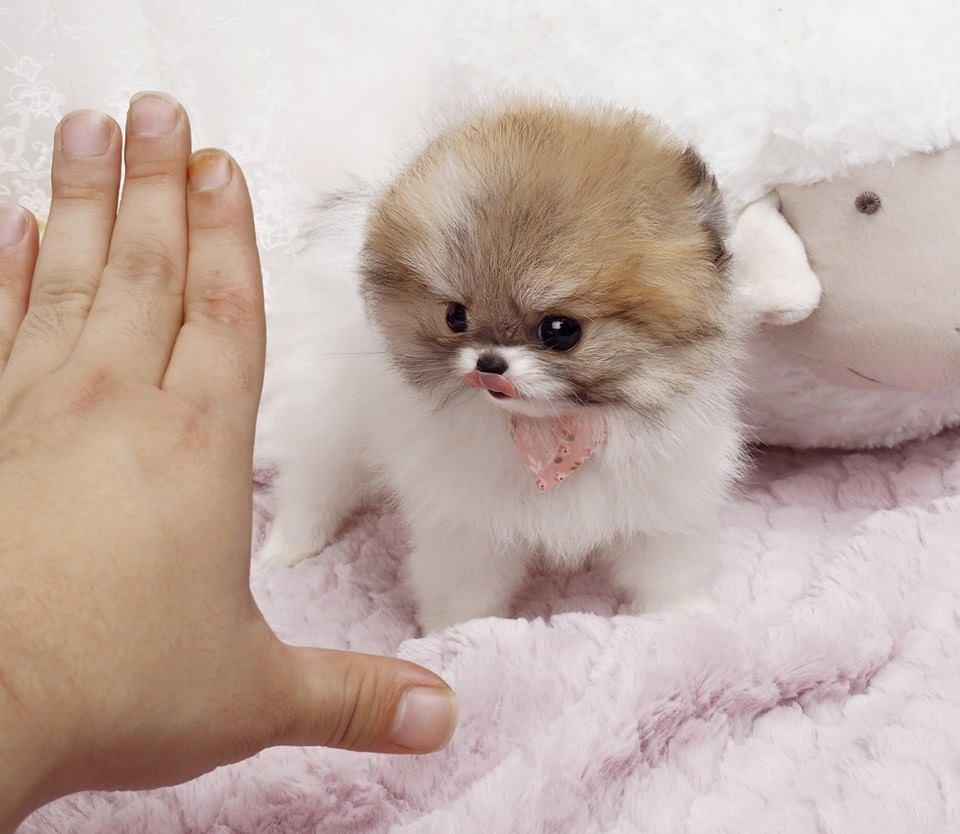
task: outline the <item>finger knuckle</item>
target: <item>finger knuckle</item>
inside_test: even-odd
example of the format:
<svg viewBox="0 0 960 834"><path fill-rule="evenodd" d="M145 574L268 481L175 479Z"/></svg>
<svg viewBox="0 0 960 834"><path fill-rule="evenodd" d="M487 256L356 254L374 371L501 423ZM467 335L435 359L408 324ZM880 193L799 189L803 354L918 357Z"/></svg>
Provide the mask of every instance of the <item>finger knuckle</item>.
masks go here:
<svg viewBox="0 0 960 834"><path fill-rule="evenodd" d="M178 284L182 268L180 263L167 251L162 241L149 239L137 239L117 246L111 256L107 268L112 278L141 284L146 283L164 286Z"/></svg>
<svg viewBox="0 0 960 834"><path fill-rule="evenodd" d="M259 303L255 292L250 288L226 283L224 274L217 269L213 274L207 277L208 284L187 300L187 315L205 319L210 319L234 325L241 325L249 323L255 318Z"/></svg>
<svg viewBox="0 0 960 834"><path fill-rule="evenodd" d="M72 176L68 177L62 174L56 174L52 179L52 199L61 206L65 204L75 204L82 205L103 203L108 200L112 202L114 198L115 184L104 179L89 178L84 181Z"/></svg>
<svg viewBox="0 0 960 834"><path fill-rule="evenodd" d="M45 273L35 286L33 302L31 306L54 308L64 313L73 313L85 316L90 310L95 290L95 279L87 272L78 268L64 267Z"/></svg>
<svg viewBox="0 0 960 834"><path fill-rule="evenodd" d="M388 693L381 677L362 664L349 664L342 678L342 689L339 707L331 722L329 730L329 745L349 749L365 748L376 737L378 728L383 725Z"/></svg>
<svg viewBox="0 0 960 834"><path fill-rule="evenodd" d="M186 176L187 164L185 158L180 157L166 159L162 158L128 159L125 165L124 172L126 181L163 188L168 187L182 189L182 182Z"/></svg>
<svg viewBox="0 0 960 834"><path fill-rule="evenodd" d="M237 224L236 219L230 215L223 204L223 195L216 191L194 192L191 194L190 235L198 237L205 235L214 239L218 238L229 240Z"/></svg>

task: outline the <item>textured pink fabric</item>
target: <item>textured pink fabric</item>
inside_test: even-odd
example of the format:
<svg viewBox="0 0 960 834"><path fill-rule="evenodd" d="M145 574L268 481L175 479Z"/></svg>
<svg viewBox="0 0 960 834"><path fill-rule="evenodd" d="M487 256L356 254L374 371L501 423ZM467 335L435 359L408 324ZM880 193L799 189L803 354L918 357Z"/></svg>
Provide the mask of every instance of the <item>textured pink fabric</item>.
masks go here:
<svg viewBox="0 0 960 834"><path fill-rule="evenodd" d="M292 641L398 654L433 667L458 688L462 723L448 752L409 760L311 749L276 749L174 789L113 795L89 794L64 799L31 818L24 834L150 832L299 832L444 834L643 832L697 834L956 832L960 826L960 434L949 434L899 451L869 454L767 452L739 500L728 510L719 540L724 564L718 587L724 610L714 617L624 616L603 572L592 571L566 578L535 576L517 600L519 619L474 621L427 639L416 639L411 603L396 581L403 536L396 517L363 517L336 546L292 569L253 577L257 597L279 634Z"/></svg>
<svg viewBox="0 0 960 834"><path fill-rule="evenodd" d="M589 460L607 440L606 422L600 412L583 409L573 414L554 418L538 419L519 417L511 417L511 432L523 462L533 475L537 488L542 492L547 492L557 486Z"/></svg>

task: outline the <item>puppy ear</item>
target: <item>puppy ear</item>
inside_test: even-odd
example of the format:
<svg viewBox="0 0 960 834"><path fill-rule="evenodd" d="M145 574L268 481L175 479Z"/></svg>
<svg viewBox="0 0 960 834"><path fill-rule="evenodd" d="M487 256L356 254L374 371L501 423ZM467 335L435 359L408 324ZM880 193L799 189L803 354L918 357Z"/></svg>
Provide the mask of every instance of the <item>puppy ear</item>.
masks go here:
<svg viewBox="0 0 960 834"><path fill-rule="evenodd" d="M698 218L707 232L713 244L713 259L718 265L724 263L728 257L725 242L729 234L729 230L724 203L715 177L703 160L693 147L687 147L681 157L683 171L690 185Z"/></svg>
<svg viewBox="0 0 960 834"><path fill-rule="evenodd" d="M808 317L819 305L822 289L819 279L810 267L803 242L781 214L778 195L772 193L748 206L739 217L729 243L732 255L732 273L740 306L748 320L758 323L785 325L796 323Z"/></svg>

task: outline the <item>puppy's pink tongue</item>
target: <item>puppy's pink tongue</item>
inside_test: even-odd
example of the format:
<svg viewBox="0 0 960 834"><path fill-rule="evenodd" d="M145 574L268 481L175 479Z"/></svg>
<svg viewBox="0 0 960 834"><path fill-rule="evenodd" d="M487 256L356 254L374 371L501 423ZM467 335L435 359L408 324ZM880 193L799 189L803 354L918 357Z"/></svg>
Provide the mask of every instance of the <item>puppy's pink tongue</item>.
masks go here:
<svg viewBox="0 0 960 834"><path fill-rule="evenodd" d="M501 394L506 397L511 398L516 397L517 393L513 384L507 379L501 375L474 370L466 374L464 378L467 385L473 388L481 388L492 392Z"/></svg>

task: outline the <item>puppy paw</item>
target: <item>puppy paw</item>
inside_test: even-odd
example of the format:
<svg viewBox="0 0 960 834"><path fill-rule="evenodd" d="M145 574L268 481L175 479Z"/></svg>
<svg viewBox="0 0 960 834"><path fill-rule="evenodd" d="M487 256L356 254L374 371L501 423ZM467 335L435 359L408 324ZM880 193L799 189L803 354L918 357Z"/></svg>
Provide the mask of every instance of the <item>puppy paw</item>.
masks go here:
<svg viewBox="0 0 960 834"><path fill-rule="evenodd" d="M291 567L304 560L318 554L331 543L331 538L319 532L307 537L291 537L284 534L282 530L271 530L258 555L256 562L261 569L272 570Z"/></svg>

